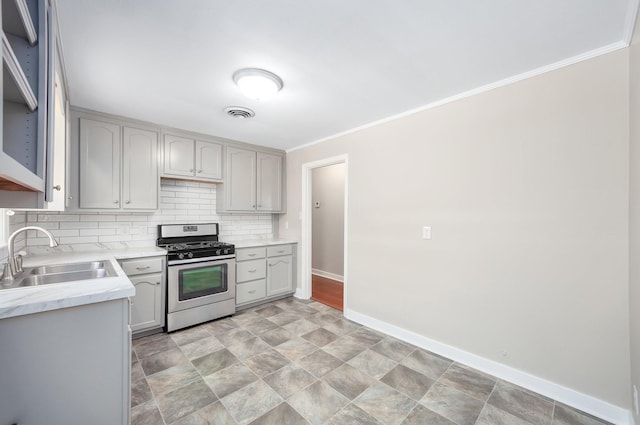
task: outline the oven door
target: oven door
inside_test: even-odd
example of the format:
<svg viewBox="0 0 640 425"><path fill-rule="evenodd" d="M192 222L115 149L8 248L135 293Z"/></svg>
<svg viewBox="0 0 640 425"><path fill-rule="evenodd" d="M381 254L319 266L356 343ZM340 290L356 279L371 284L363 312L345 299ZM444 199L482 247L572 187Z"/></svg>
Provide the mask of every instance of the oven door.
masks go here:
<svg viewBox="0 0 640 425"><path fill-rule="evenodd" d="M168 266L168 285L167 308L169 313L235 298L235 259L198 261L181 264L173 264Z"/></svg>

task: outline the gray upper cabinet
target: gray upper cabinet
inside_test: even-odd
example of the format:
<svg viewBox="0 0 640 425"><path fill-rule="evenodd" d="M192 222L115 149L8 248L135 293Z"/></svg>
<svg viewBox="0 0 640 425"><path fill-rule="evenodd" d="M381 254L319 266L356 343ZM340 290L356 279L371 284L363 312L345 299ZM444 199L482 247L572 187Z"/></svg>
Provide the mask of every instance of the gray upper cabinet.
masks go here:
<svg viewBox="0 0 640 425"><path fill-rule="evenodd" d="M0 72L2 76L2 103L0 107L2 135L0 139L0 207L25 208L42 208L52 199L53 183L53 125L52 109L54 96L54 84L56 35L56 25L53 3L48 0L2 0L0 12L2 25L0 50L3 62Z"/></svg>
<svg viewBox="0 0 640 425"><path fill-rule="evenodd" d="M79 174L77 183L79 188L79 208L101 210L153 210L158 208L158 188L159 184L158 167L158 132L117 124L113 122L106 122L80 117L79 122Z"/></svg>
<svg viewBox="0 0 640 425"><path fill-rule="evenodd" d="M218 212L283 212L283 155L261 152L229 146L226 153L226 169L224 182L219 188L222 195L217 203Z"/></svg>
<svg viewBox="0 0 640 425"><path fill-rule="evenodd" d="M222 177L222 144L219 143L170 134L165 134L163 142L163 167L162 176L172 178L183 178L187 179L221 181Z"/></svg>
<svg viewBox="0 0 640 425"><path fill-rule="evenodd" d="M80 208L99 209L120 209L120 162L121 158L120 149L121 145L120 126L108 123L85 119L80 119L80 176L79 180L80 186Z"/></svg>

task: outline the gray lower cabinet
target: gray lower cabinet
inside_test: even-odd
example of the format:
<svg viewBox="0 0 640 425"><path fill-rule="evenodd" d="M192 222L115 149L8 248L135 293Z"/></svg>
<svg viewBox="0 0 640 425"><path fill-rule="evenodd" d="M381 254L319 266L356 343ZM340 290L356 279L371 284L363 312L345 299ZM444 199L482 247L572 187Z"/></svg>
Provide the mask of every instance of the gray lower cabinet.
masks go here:
<svg viewBox="0 0 640 425"><path fill-rule="evenodd" d="M165 301L166 293L165 256L157 256L134 259L120 260L120 264L134 286L136 291L135 296L131 298L131 329L135 335L150 333L155 330L161 330L165 324Z"/></svg>
<svg viewBox="0 0 640 425"><path fill-rule="evenodd" d="M295 291L294 275L295 265L295 244L283 244L279 245L241 248L236 249L236 278L237 282L236 293L236 306L240 309L249 307L279 298L290 295Z"/></svg>
<svg viewBox="0 0 640 425"><path fill-rule="evenodd" d="M0 333L2 341L0 348L0 424L76 424L108 425L129 423L130 409L131 336L129 329L129 301L126 298L9 318L0 320Z"/></svg>

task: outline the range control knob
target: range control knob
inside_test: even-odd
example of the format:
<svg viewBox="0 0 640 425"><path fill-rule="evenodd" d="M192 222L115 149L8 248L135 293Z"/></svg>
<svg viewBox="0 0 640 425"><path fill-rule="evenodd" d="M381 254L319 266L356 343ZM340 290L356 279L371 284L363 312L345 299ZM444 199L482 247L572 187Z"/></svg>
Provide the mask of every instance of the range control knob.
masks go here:
<svg viewBox="0 0 640 425"><path fill-rule="evenodd" d="M192 252L188 252L187 256L189 257L187 258L191 258L189 259L193 258L193 254Z"/></svg>
<svg viewBox="0 0 640 425"><path fill-rule="evenodd" d="M224 250L224 254L229 254L229 248L225 248Z"/></svg>
<svg viewBox="0 0 640 425"><path fill-rule="evenodd" d="M221 249L217 249L216 251L216 255L221 255Z"/></svg>
<svg viewBox="0 0 640 425"><path fill-rule="evenodd" d="M184 260L184 253L178 253L177 255L178 259L182 260L183 258Z"/></svg>

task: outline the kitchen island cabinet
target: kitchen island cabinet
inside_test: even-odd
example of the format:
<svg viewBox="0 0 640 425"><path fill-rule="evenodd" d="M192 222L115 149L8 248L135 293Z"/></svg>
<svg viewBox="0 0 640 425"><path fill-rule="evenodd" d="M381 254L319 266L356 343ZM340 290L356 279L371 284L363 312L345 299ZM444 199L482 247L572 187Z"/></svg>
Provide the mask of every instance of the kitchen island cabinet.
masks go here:
<svg viewBox="0 0 640 425"><path fill-rule="evenodd" d="M292 295L296 288L294 278L296 255L296 243L279 241L269 242L262 241L251 246L251 242L236 244L236 276L237 280L236 293L236 308L240 310L288 296Z"/></svg>
<svg viewBox="0 0 640 425"><path fill-rule="evenodd" d="M129 423L131 344L129 328L129 303L127 297L119 299L0 319L0 360L0 424L77 424L108 425Z"/></svg>

